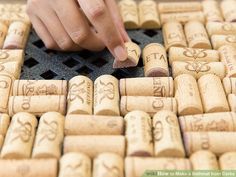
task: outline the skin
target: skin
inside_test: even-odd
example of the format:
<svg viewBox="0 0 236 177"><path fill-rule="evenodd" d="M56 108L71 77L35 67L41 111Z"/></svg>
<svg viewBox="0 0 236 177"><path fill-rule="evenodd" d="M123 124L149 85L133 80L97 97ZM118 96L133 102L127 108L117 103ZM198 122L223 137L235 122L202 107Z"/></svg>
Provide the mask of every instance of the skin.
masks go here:
<svg viewBox="0 0 236 177"><path fill-rule="evenodd" d="M127 58L127 53L125 49L124 43L130 40L128 35L125 29L115 0L28 0L27 11L35 30L44 43L47 48L55 50L70 51L79 51L81 48L93 51L99 51L107 47L116 59L123 61Z"/></svg>

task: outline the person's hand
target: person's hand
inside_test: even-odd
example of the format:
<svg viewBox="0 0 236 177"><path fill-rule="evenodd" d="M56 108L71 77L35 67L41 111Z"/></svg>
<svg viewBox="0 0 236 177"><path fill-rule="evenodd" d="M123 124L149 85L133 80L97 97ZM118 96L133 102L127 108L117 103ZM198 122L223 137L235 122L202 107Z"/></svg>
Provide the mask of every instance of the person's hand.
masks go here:
<svg viewBox="0 0 236 177"><path fill-rule="evenodd" d="M28 0L27 11L35 30L44 43L47 48L56 50L73 51L79 50L81 48L87 49L93 51L98 51L107 47L116 59L123 61L127 58L127 53L125 49L124 42L130 40L125 30L115 0Z"/></svg>

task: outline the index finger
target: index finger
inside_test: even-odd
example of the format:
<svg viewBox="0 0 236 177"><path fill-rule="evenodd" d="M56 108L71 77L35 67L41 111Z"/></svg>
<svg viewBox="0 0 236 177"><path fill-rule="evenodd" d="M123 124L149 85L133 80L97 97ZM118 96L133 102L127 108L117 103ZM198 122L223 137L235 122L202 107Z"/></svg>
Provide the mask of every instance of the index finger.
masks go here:
<svg viewBox="0 0 236 177"><path fill-rule="evenodd" d="M127 59L127 53L125 49L124 42L119 32L116 28L115 24L112 19L111 15L103 0L78 0L79 3L85 14L95 28L102 40L113 55L119 60L123 61Z"/></svg>

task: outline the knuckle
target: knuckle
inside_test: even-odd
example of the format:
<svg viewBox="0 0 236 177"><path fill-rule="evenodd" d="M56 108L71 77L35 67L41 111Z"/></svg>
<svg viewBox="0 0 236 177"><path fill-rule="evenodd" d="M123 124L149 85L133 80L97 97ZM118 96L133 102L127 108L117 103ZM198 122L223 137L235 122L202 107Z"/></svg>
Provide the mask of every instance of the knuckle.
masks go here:
<svg viewBox="0 0 236 177"><path fill-rule="evenodd" d="M68 39L64 39L64 40L58 42L59 47L63 50L66 51L66 50L70 50L73 46L73 42L72 41Z"/></svg>
<svg viewBox="0 0 236 177"><path fill-rule="evenodd" d="M93 8L92 7L89 11L89 14L91 19L96 19L100 17L105 14L106 8L105 10L105 5L100 5L98 6L97 6Z"/></svg>
<svg viewBox="0 0 236 177"><path fill-rule="evenodd" d="M29 3L27 5L28 9L31 9L33 7L38 6L38 2L40 1L36 0L31 0L27 2Z"/></svg>
<svg viewBox="0 0 236 177"><path fill-rule="evenodd" d="M83 30L83 29L76 32L73 32L71 35L73 41L77 44L79 44L83 42L88 38L89 34L88 30Z"/></svg>
<svg viewBox="0 0 236 177"><path fill-rule="evenodd" d="M49 42L49 40L44 42L46 48L51 49L55 49L56 47L56 43L50 40Z"/></svg>

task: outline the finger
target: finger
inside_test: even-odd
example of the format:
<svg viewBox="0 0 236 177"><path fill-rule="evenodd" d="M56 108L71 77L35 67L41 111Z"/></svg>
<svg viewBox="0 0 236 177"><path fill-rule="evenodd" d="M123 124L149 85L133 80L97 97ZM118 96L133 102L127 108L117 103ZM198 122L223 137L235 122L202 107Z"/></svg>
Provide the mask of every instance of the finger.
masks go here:
<svg viewBox="0 0 236 177"><path fill-rule="evenodd" d="M48 8L45 8L40 11L39 11L38 15L40 18L44 23L49 32L57 44L60 48L62 50L68 51L72 50L76 50L78 48L79 51L81 48L73 42L69 35L67 33L60 21L59 19L53 10Z"/></svg>
<svg viewBox="0 0 236 177"><path fill-rule="evenodd" d="M105 4L103 0L78 0L79 3L85 14L95 28L101 38L107 47L114 56L119 60L123 61L127 59L127 53L125 49L124 42L118 30L117 30L113 21L110 13Z"/></svg>
<svg viewBox="0 0 236 177"><path fill-rule="evenodd" d="M59 47L50 34L45 26L39 18L33 15L34 16L30 16L31 21L34 28L34 29L38 35L42 40L44 43L46 47L46 48L55 50L59 50L60 49Z"/></svg>
<svg viewBox="0 0 236 177"><path fill-rule="evenodd" d="M47 29L43 23L37 16L35 12L35 7L37 4L36 5L34 1L29 1L26 8L27 12L28 15L34 28L34 29L39 37L41 38L44 43L44 44L46 47L47 48L55 50L59 50L59 48L57 44L52 37Z"/></svg>
<svg viewBox="0 0 236 177"><path fill-rule="evenodd" d="M80 9L76 1L72 0L67 0L65 4L65 1L59 1L53 6L56 13L63 26L70 37L73 41L74 43L78 44L82 47L91 50L96 51L101 50L105 47L103 42L98 37L96 33L91 31L88 23L86 18Z"/></svg>
<svg viewBox="0 0 236 177"><path fill-rule="evenodd" d="M118 29L124 41L126 42L130 41L130 39L125 29L122 18L120 14L118 6L115 0L105 0L105 2L114 21L114 22Z"/></svg>

